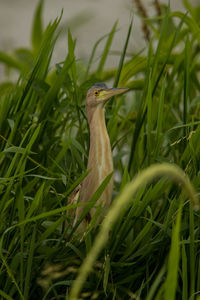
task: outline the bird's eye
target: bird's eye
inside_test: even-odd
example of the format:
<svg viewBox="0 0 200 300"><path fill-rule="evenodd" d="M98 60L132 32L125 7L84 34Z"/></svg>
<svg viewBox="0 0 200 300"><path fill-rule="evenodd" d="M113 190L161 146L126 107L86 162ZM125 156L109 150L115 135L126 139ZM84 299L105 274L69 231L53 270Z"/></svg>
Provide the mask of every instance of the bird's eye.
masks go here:
<svg viewBox="0 0 200 300"><path fill-rule="evenodd" d="M100 95L99 94L98 90L97 92L96 90L94 94L96 95L94 96L96 96Z"/></svg>

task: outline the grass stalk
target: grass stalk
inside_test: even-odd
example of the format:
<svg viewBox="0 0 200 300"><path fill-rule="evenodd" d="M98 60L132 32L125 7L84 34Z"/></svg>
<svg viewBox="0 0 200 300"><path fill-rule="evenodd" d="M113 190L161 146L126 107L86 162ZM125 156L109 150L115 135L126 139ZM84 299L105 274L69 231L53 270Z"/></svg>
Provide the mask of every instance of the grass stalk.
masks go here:
<svg viewBox="0 0 200 300"><path fill-rule="evenodd" d="M80 268L79 273L72 287L70 295L70 300L74 300L78 299L79 294L88 275L95 261L108 240L109 236L109 232L113 227L118 217L122 210L126 209L130 204L133 196L142 185L152 182L156 178L163 176L167 176L169 179L182 185L182 187L191 201L195 210L199 209L199 201L192 185L184 172L176 166L168 164L162 164L160 165L153 165L142 172L129 184L124 189L122 193L116 198L107 215L102 224L99 232L96 237L92 248ZM177 224L181 223L177 220Z"/></svg>

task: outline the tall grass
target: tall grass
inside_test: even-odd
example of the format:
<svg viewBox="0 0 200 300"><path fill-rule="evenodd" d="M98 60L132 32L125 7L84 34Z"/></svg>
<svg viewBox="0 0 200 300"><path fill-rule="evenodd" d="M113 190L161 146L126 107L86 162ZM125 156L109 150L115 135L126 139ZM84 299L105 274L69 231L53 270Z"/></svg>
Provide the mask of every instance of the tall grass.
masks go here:
<svg viewBox="0 0 200 300"><path fill-rule="evenodd" d="M111 70L106 68L106 62L109 58L113 39L117 34L117 23L94 45L89 61L80 63L75 54L76 43L70 30L66 33L68 41L67 57L52 67L51 59L60 30L60 16L44 29L42 19L43 1L39 1L34 18L30 49L15 49L12 54L0 52L0 61L8 69L19 73L17 83L6 78L0 85L0 262L0 299L160 299L198 299L200 291L200 221L198 196L200 188L200 167L199 74L199 59L200 33L198 13L200 7L191 7L189 1L183 1L189 13L171 12L169 7L163 7L161 17L144 20L151 30L152 38L148 46L148 51L126 56L127 45L131 37L132 22L127 30L118 65ZM125 86L130 88L130 92L124 96L115 98L107 109L106 120L113 151L116 176L112 207L99 228L95 228L95 214L84 236L80 239L72 225L73 210L78 204L71 204L68 197L87 174L86 169L89 145L89 131L84 107L86 91L93 83L100 81L110 81L115 86ZM98 199L109 180L108 176L84 208L85 215ZM96 71L91 71L98 46L103 41L105 45Z"/></svg>

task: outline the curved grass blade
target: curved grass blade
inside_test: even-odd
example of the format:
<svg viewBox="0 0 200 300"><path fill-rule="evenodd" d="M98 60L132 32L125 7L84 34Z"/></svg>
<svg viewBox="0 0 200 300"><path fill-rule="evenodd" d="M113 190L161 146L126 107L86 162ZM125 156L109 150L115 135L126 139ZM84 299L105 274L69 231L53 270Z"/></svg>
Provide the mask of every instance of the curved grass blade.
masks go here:
<svg viewBox="0 0 200 300"><path fill-rule="evenodd" d="M164 164L153 165L142 172L130 183L124 188L122 193L116 198L111 207L107 215L103 221L99 232L96 237L92 248L80 268L79 273L72 287L70 295L70 300L77 300L78 296L89 273L92 267L100 252L106 244L108 240L110 231L116 222L119 215L128 208L131 203L132 198L141 186L151 182L155 179L159 177L166 176L170 179L182 185L182 187L185 191L193 204L193 209L199 209L200 205L196 194L194 189L185 173L178 167L174 165L163 163Z"/></svg>
<svg viewBox="0 0 200 300"><path fill-rule="evenodd" d="M8 67L10 67L17 70L22 71L23 69L23 64L11 56L1 51L0 52L0 63L2 63L6 65Z"/></svg>

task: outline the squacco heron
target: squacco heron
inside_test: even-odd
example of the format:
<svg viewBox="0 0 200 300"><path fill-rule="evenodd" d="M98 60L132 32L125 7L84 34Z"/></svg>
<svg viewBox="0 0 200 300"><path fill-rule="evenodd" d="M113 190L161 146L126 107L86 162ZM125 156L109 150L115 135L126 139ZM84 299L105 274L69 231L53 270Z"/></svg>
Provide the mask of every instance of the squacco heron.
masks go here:
<svg viewBox="0 0 200 300"><path fill-rule="evenodd" d="M90 145L87 169L89 173L83 181L80 187L80 203L88 203L91 198L106 177L113 172L113 160L110 142L105 121L104 109L106 104L112 97L126 92L129 88L109 88L103 83L97 83L88 90L86 101L86 110L90 131ZM110 206L113 190L113 176L95 205L97 207L101 204L102 209L97 221L98 224L103 216L106 209ZM84 231L89 221L96 211L95 207L93 207L87 216L78 227L78 231ZM84 207L78 207L76 210L74 224L76 224L84 210Z"/></svg>

